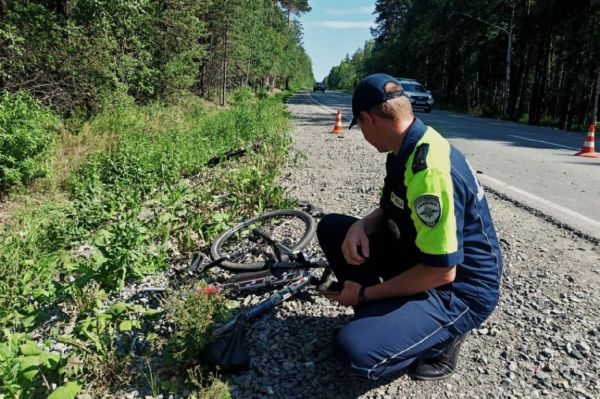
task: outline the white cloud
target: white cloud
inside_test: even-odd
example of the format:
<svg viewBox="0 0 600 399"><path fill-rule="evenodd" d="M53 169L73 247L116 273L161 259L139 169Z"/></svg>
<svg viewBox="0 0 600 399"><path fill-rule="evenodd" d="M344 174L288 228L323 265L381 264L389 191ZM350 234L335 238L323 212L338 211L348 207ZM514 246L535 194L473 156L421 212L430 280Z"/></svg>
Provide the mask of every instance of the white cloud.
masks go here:
<svg viewBox="0 0 600 399"><path fill-rule="evenodd" d="M349 9L327 9L323 10L325 13L333 15L340 15L363 14L371 14L374 12L375 8L374 6L363 6L365 7L361 7Z"/></svg>
<svg viewBox="0 0 600 399"><path fill-rule="evenodd" d="M330 20L328 21L323 21L304 23L304 26L310 26L327 28L334 29L362 29L374 27L374 22L362 22L342 21Z"/></svg>

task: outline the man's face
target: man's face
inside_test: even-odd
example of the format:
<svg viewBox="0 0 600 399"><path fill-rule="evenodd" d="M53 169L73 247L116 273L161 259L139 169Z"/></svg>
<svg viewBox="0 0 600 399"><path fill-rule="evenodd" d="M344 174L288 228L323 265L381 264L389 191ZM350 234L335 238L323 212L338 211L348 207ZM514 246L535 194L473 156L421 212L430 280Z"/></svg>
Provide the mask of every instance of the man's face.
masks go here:
<svg viewBox="0 0 600 399"><path fill-rule="evenodd" d="M358 125L360 128L366 141L374 147L380 152L388 152L387 144L384 142L382 132L378 132L374 122L375 122L374 118L371 113L367 116L363 116L357 119Z"/></svg>

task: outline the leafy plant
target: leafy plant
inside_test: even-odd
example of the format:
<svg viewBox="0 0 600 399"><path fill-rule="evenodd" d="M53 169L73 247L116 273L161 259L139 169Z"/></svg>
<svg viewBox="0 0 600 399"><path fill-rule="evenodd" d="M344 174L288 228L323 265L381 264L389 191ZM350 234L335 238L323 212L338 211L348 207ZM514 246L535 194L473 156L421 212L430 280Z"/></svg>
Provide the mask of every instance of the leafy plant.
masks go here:
<svg viewBox="0 0 600 399"><path fill-rule="evenodd" d="M157 250L151 251L149 245L154 235L137 216L137 211L121 214L119 219L113 224L95 233L93 240L95 251L89 259L83 259L73 266L74 271L80 275L79 284L84 284L93 279L99 283L102 287L108 290L123 288L126 282L130 281L155 272L166 267L166 255L163 251Z"/></svg>
<svg viewBox="0 0 600 399"><path fill-rule="evenodd" d="M76 382L68 382L63 386L59 387L52 392L48 397L48 399L75 399L81 388Z"/></svg>
<svg viewBox="0 0 600 399"><path fill-rule="evenodd" d="M68 363L68 357L50 353L40 347L25 334L19 333L12 333L6 328L3 332L3 342L0 342L0 397L3 397L3 392L19 398L34 398L47 393L51 391L51 384L60 384L64 381L66 367ZM69 382L62 387L55 390L49 397L58 398L74 398L79 390L79 384L75 382ZM60 394L66 396L58 396Z"/></svg>
<svg viewBox="0 0 600 399"><path fill-rule="evenodd" d="M164 306L167 317L173 324L173 332L170 337L167 349L167 362L184 368L188 365L197 364L205 346L209 341L213 323L224 320L228 313L227 304L221 295L214 293L205 293L206 284L201 284L197 290L184 292L182 297L176 296L169 297Z"/></svg>
<svg viewBox="0 0 600 399"><path fill-rule="evenodd" d="M194 391L190 394L189 399L231 399L227 384L219 379L217 375L211 374L207 375L201 367L196 366L187 370L189 384L194 387Z"/></svg>
<svg viewBox="0 0 600 399"><path fill-rule="evenodd" d="M12 94L5 92L0 98L0 192L6 192L10 187L28 184L36 178L47 175L49 163L49 155L55 145L55 131L59 124L58 118L49 111L44 109L38 102L25 93Z"/></svg>
<svg viewBox="0 0 600 399"><path fill-rule="evenodd" d="M152 317L157 314L153 311L148 312L139 305L131 305L121 302L117 302L106 309L94 308L90 315L77 322L74 332L74 336L66 335L59 337L60 341L72 345L85 360L83 368L91 387L125 384L128 380L127 370L130 365L131 355L131 332L141 329L141 318L147 314Z"/></svg>

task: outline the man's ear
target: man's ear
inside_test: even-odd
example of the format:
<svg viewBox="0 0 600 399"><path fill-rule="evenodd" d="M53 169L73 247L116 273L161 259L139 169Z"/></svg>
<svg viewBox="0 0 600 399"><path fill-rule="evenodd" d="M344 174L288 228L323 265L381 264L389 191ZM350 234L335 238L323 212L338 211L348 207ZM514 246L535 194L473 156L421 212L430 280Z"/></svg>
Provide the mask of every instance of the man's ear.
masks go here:
<svg viewBox="0 0 600 399"><path fill-rule="evenodd" d="M365 111L361 111L360 114L362 119L370 124L374 124L375 122L375 121L372 115L369 113Z"/></svg>

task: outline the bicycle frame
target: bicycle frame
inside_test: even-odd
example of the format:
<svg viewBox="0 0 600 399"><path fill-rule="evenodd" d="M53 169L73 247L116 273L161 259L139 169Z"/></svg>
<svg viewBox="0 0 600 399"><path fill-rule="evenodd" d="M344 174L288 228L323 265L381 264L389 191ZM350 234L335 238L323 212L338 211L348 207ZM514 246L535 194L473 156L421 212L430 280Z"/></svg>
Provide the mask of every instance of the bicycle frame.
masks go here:
<svg viewBox="0 0 600 399"><path fill-rule="evenodd" d="M313 261L304 252L295 252L281 244L276 242L261 230L255 228L253 232L263 238L273 250L277 260L268 261L266 271L245 273L233 281L220 285L220 288L229 289L238 293L246 292L289 283L262 301L224 323L214 328L212 334L212 341L207 347L207 357L210 362L221 367L223 371L238 371L248 366L250 359L247 351L243 346L244 327L253 319L278 305L296 294L309 285L320 285L330 276L331 272L326 263ZM326 268L320 279L311 272L311 268Z"/></svg>
<svg viewBox="0 0 600 399"><path fill-rule="evenodd" d="M289 298L313 282L314 277L311 272L307 272L300 276L290 284L274 293L274 294L255 305L245 312L238 315L214 330L212 334L213 339L221 337L233 329L239 322L247 322L273 308Z"/></svg>

